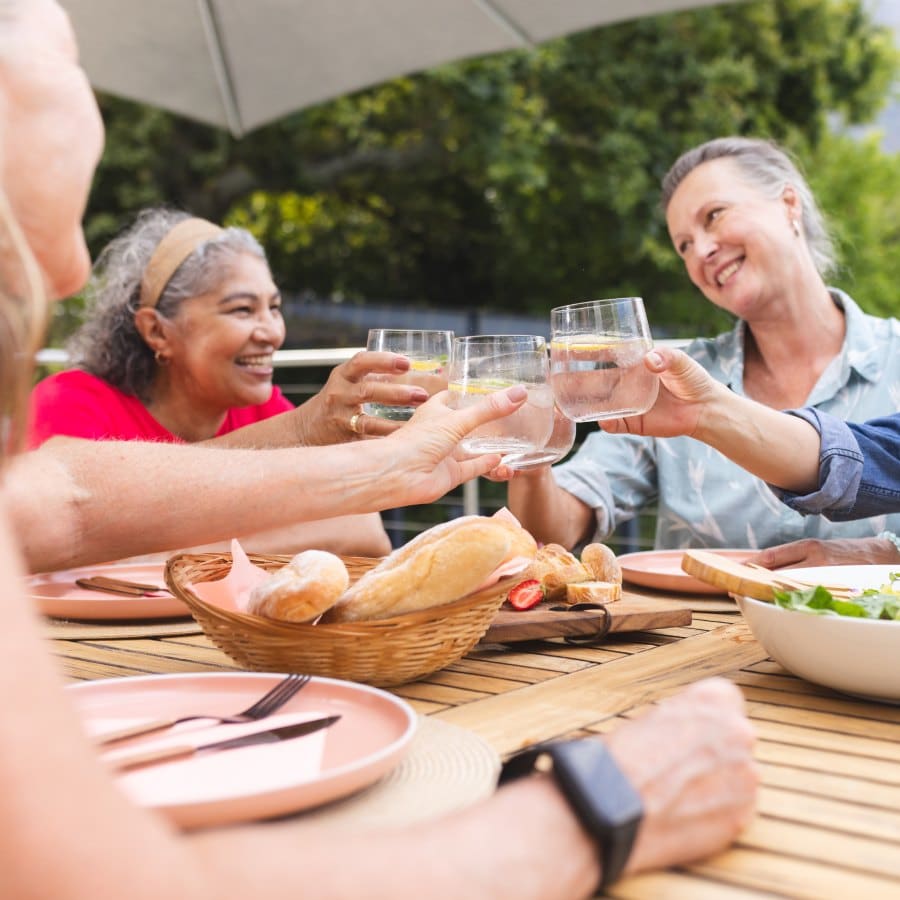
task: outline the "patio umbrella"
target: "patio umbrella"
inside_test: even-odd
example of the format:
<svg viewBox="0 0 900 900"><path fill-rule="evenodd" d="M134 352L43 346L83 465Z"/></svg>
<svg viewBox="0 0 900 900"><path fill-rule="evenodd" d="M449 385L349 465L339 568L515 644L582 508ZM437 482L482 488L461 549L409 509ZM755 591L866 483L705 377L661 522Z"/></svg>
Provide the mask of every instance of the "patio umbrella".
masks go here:
<svg viewBox="0 0 900 900"><path fill-rule="evenodd" d="M96 89L155 105L200 121L227 128L237 136L291 112L396 77L453 60L524 47L601 24L715 3L723 0L152 0L61 0L73 20L84 66Z"/></svg>

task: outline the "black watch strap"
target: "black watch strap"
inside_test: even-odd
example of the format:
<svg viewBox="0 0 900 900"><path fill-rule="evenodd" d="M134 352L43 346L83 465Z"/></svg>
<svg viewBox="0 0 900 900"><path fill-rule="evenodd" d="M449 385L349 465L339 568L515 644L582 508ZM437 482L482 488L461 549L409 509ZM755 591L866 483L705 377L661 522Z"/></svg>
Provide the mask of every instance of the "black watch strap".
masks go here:
<svg viewBox="0 0 900 900"><path fill-rule="evenodd" d="M600 891L618 879L627 864L642 817L643 809L640 796L622 772L603 743L595 738L574 741L548 743L534 746L509 759L502 768L499 780L500 785L533 772L539 758L548 757L552 763L552 773L560 789L582 826L599 845L602 868Z"/></svg>

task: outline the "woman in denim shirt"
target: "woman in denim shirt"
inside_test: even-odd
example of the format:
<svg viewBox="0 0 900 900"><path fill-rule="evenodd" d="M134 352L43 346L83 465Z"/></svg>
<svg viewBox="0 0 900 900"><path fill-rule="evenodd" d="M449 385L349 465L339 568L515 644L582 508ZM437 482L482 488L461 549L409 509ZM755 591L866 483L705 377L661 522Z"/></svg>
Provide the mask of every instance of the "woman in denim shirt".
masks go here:
<svg viewBox="0 0 900 900"><path fill-rule="evenodd" d="M658 348L648 353L644 364L661 378L661 391L653 408L644 415L600 423L605 431L612 434L652 435L662 437L685 435L709 445L766 482L783 503L805 515L820 514L833 521L845 521L900 511L900 413L873 419L861 424L846 422L812 407L779 412L736 394L712 378L698 363L679 350ZM877 560L858 553L832 553L829 560L894 562L897 558L896 536L889 534L882 538L895 552Z"/></svg>
<svg viewBox="0 0 900 900"><path fill-rule="evenodd" d="M867 315L843 292L827 286L824 278L834 264L825 221L803 176L783 150L766 141L731 136L711 141L684 153L663 181L662 201L672 242L692 282L708 301L738 317L734 330L714 338L694 340L686 350L716 380L735 392L776 410L812 406L839 419L861 421L894 412L900 391L900 323ZM679 436L663 440L639 435L616 439L597 431L589 435L577 454L564 464L515 475L509 486L509 507L539 540L572 546L589 539L600 540L650 504L657 507L655 546L661 549L692 547L741 547L760 549L804 538L806 547L822 538L865 538L875 549L894 549L875 536L888 527L900 531L900 516L834 524L820 516L804 516L778 501L763 483L711 448Z"/></svg>

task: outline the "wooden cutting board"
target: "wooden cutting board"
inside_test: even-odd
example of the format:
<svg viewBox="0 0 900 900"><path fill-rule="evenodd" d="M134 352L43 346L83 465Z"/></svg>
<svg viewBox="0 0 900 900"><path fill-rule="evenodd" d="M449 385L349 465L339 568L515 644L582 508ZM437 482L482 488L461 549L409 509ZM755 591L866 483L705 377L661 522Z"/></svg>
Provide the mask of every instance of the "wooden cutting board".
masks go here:
<svg viewBox="0 0 900 900"><path fill-rule="evenodd" d="M741 595L768 602L773 602L775 589L788 590L815 587L819 582L805 581L794 576L791 569L774 571L749 566L703 550L686 550L682 559L682 568L689 574L699 579L722 588L732 594ZM844 585L821 584L836 596L852 596L855 592Z"/></svg>
<svg viewBox="0 0 900 900"><path fill-rule="evenodd" d="M696 578L719 587L731 593L746 596L763 601L772 602L774 589L782 586L775 573L764 569L758 569L703 550L685 550L682 560L682 567L684 571Z"/></svg>
<svg viewBox="0 0 900 900"><path fill-rule="evenodd" d="M606 616L603 610L552 611L550 607L558 604L542 603L530 610L518 611L505 606L501 608L482 640L487 643L508 643L557 637L602 635L606 624ZM687 625L692 622L692 613L689 607L674 601L640 596L624 591L622 599L607 605L610 618L608 633L644 630Z"/></svg>

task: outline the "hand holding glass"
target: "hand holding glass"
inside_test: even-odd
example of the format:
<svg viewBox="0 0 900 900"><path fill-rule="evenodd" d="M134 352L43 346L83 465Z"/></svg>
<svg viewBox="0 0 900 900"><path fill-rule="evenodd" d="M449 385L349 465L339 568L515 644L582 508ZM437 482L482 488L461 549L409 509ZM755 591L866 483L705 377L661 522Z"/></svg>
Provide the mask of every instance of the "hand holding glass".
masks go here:
<svg viewBox="0 0 900 900"><path fill-rule="evenodd" d="M642 360L653 344L641 297L591 301L556 308L551 311L551 380L557 403L564 412L577 422L582 422L636 415L648 410L655 402L659 385L658 377L647 370Z"/></svg>
<svg viewBox="0 0 900 900"><path fill-rule="evenodd" d="M370 375L366 377L374 380L415 385L424 389L430 396L447 388L447 369L453 336L453 331L421 330L371 329L368 334L367 350L392 352L407 356L411 361L410 369L402 375ZM363 413L394 421L406 421L415 413L416 406L398 406L372 402L363 405Z"/></svg>
<svg viewBox="0 0 900 900"><path fill-rule="evenodd" d="M454 408L463 408L479 402L486 394L518 384L525 385L528 395L525 404L510 415L476 428L459 444L466 453L502 453L506 462L507 455L533 452L545 445L553 426L553 397L549 382L549 370L545 338L531 335L495 335L458 338L454 340L450 366L449 405Z"/></svg>

